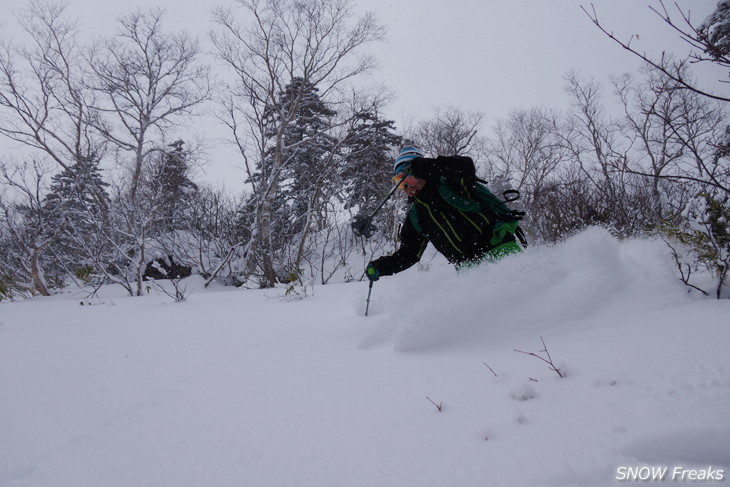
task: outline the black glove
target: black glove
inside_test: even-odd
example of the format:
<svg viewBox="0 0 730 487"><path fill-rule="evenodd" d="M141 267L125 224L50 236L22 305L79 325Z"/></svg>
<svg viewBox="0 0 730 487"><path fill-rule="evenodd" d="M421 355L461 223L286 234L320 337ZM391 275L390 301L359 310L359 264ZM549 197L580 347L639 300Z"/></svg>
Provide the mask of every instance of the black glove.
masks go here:
<svg viewBox="0 0 730 487"><path fill-rule="evenodd" d="M354 218L351 224L351 227L355 236L363 236L366 238L371 238L377 229L377 228L372 222L371 218L369 217L359 215Z"/></svg>

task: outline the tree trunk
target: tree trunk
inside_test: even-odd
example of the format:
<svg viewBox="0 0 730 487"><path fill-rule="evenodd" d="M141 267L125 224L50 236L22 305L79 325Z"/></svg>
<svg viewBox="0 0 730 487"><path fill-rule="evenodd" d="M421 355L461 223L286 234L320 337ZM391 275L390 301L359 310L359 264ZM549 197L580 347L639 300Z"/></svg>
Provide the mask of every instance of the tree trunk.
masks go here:
<svg viewBox="0 0 730 487"><path fill-rule="evenodd" d="M274 286L277 282L277 278L274 266L273 257L272 230L272 206L270 193L265 199L262 204L261 213L261 229L260 237L262 257L262 263L264 275L261 283L262 287L269 288Z"/></svg>
<svg viewBox="0 0 730 487"><path fill-rule="evenodd" d="M46 285L44 274L39 261L41 248L39 247L32 248L31 261L31 274L35 288L42 296L51 296Z"/></svg>

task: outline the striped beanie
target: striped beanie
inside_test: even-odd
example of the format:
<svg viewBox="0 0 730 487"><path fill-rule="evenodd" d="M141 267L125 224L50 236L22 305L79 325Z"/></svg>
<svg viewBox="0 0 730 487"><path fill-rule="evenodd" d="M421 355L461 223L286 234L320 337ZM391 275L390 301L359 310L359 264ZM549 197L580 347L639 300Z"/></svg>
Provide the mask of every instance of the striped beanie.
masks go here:
<svg viewBox="0 0 730 487"><path fill-rule="evenodd" d="M424 156L421 150L415 147L409 145L402 148L399 155L396 159L394 165L394 174L398 174L403 172L407 172L411 161L416 158L423 158Z"/></svg>

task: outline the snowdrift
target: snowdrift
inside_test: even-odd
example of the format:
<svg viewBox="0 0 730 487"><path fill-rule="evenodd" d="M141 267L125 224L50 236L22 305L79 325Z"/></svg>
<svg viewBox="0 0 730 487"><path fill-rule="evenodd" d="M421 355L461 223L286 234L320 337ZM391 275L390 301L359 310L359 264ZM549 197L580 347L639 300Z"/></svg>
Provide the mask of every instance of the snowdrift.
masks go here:
<svg viewBox="0 0 730 487"><path fill-rule="evenodd" d="M580 328L605 326L606 320L617 319L622 315L645 312L692 300L681 282L674 277L665 243L654 240L636 240L620 243L602 228L592 228L559 245L530 248L523 254L459 273L448 266L441 266L428 273L401 275L392 281L379 281L375 288L372 309L396 315L397 326L389 324L383 327L394 333L395 348L401 350L440 348L471 343L481 348L509 336L548 331L553 334Z"/></svg>

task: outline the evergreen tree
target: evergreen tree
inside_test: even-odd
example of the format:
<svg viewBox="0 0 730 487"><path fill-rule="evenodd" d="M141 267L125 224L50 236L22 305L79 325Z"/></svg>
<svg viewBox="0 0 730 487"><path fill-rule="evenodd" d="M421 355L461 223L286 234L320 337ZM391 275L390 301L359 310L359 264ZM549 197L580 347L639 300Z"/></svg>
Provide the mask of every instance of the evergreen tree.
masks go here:
<svg viewBox="0 0 730 487"><path fill-rule="evenodd" d="M287 126L284 136L284 145L283 152L286 163L282 172L282 198L287 204L287 227L298 234L304 228L307 213L319 207L317 203L322 201L322 188L330 183L337 172L332 169L333 154L336 142L328 133L331 118L337 113L328 108L320 98L316 87L306 84L302 78L294 78L281 95L280 102L284 111L289 111L289 105L297 107L294 119Z"/></svg>
<svg viewBox="0 0 730 487"><path fill-rule="evenodd" d="M683 213L686 218L677 225L667 225L660 229L671 239L669 243L674 252L676 261L684 282L692 287L700 289L689 283L692 268L704 268L716 279L715 294L718 299L723 297L730 273L730 196L716 191L715 193L703 192L689 202ZM678 252L672 246L673 241L677 241L687 246L689 250L688 256L680 257Z"/></svg>
<svg viewBox="0 0 730 487"><path fill-rule="evenodd" d="M187 219L192 198L198 190L198 186L189 178L190 168L189 159L190 155L188 150L184 148L184 141L178 140L168 145L169 150L164 151L158 161L153 165L151 178L147 184L152 186L158 194L159 213L162 219L161 225L164 230L171 231L185 228L189 223Z"/></svg>
<svg viewBox="0 0 730 487"><path fill-rule="evenodd" d="M357 208L365 212L372 211L392 187L392 163L395 151L402 145L402 138L395 133L394 121L381 119L377 111L362 111L355 119L344 145L345 160L340 177L342 182L340 186L344 191L343 198L346 208Z"/></svg>
<svg viewBox="0 0 730 487"><path fill-rule="evenodd" d="M317 88L300 78L293 78L279 95L277 106L267 112L267 124L270 128L268 135L273 141L277 130L283 130L280 147L271 146L266 158L259 165L255 180L268 180L277 150L283 162L275 187L276 193L271 200L272 219L271 224L271 249L275 254L279 277L286 278L297 269L301 256L301 251L311 231L323 223L328 190L337 176L335 150L337 143L330 133L332 117L336 115L320 98ZM293 244L297 246L296 256L289 263L287 255ZM284 122L282 116L288 118Z"/></svg>
<svg viewBox="0 0 730 487"><path fill-rule="evenodd" d="M65 212L70 218L72 222L76 222L83 225L84 221L88 222L89 214L103 213L109 207L109 197L106 189L108 185L103 179L95 155L91 155L78 161L51 178L52 182L49 193L45 199L45 205L50 208L65 206Z"/></svg>
<svg viewBox="0 0 730 487"><path fill-rule="evenodd" d="M717 8L705 21L698 30L699 39L704 42L705 51L716 61L728 61L727 57L730 53L730 0L723 0L718 3Z"/></svg>
<svg viewBox="0 0 730 487"><path fill-rule="evenodd" d="M106 224L107 214L110 204L110 199L107 192L108 184L103 179L99 164L98 158L93 154L79 160L51 178L50 189L43 202L43 212L53 216L56 227L64 227L52 246L52 250L63 266L74 272L80 277L85 277L91 270L88 257L89 242L96 240L100 228Z"/></svg>

